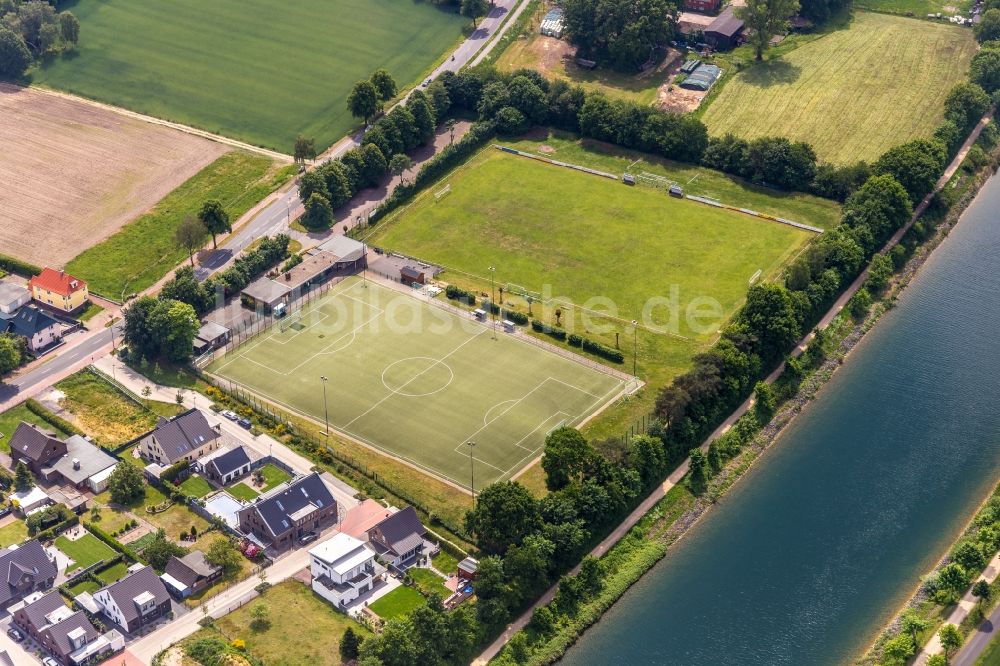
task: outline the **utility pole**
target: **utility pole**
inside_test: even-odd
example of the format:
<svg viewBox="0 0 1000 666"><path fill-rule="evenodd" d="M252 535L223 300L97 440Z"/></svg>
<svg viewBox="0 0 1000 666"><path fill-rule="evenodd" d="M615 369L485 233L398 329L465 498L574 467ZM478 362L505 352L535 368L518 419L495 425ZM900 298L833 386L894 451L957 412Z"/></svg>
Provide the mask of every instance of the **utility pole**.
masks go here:
<svg viewBox="0 0 1000 666"><path fill-rule="evenodd" d="M492 319L493 339L496 340L496 311L494 310L495 304L495 267L491 265L489 268L491 275L491 295L490 308Z"/></svg>
<svg viewBox="0 0 1000 666"><path fill-rule="evenodd" d="M474 461L473 452L476 445L474 441L471 440L466 443L469 448L470 470L470 483L473 501L473 508L475 508L476 501L474 481Z"/></svg>
<svg viewBox="0 0 1000 666"><path fill-rule="evenodd" d="M633 376L636 376L637 352L637 337L638 323L637 319L632 321L633 331Z"/></svg>
<svg viewBox="0 0 1000 666"><path fill-rule="evenodd" d="M327 395L326 386L328 379L325 375L319 377L322 381L323 389L324 405L325 427L325 435L328 440L329 437L329 425L328 412Z"/></svg>

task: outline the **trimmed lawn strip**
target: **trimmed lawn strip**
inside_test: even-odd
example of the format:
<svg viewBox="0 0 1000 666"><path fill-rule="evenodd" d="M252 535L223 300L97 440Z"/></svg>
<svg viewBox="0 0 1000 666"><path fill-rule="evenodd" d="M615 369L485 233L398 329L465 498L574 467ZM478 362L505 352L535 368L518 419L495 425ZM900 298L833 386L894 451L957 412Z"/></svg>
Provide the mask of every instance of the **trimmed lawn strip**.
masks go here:
<svg viewBox="0 0 1000 666"><path fill-rule="evenodd" d="M284 470L271 463L267 463L260 470L263 475L265 483L261 492L265 492L291 479L291 475Z"/></svg>
<svg viewBox="0 0 1000 666"><path fill-rule="evenodd" d="M118 555L115 551L91 534L88 533L76 540L71 540L64 536L58 537L55 541L55 546L74 562L67 567L67 571L77 568L86 568L100 561L110 559Z"/></svg>
<svg viewBox="0 0 1000 666"><path fill-rule="evenodd" d="M15 520L15 521L1 528L0 529L0 548L4 548L21 543L28 539L28 530L26 524L23 520Z"/></svg>
<svg viewBox="0 0 1000 666"><path fill-rule="evenodd" d="M453 573L457 572L458 559L443 550L440 553L432 558L432 564L437 570L445 574Z"/></svg>
<svg viewBox="0 0 1000 666"><path fill-rule="evenodd" d="M416 588L425 596L429 596L434 593L438 594L442 601L451 595L451 591L443 585L445 580L429 569L418 567L413 567L407 571L413 580Z"/></svg>
<svg viewBox="0 0 1000 666"><path fill-rule="evenodd" d="M244 482L240 482L226 489L227 492L236 499L252 502L259 494Z"/></svg>
<svg viewBox="0 0 1000 666"><path fill-rule="evenodd" d="M354 83L384 66L402 87L413 85L460 39L469 21L452 9L408 0L304 0L291 4L254 0L216 0L210 3L188 0L141 4L101 0L78 0L72 7L86 37L69 57L51 59L31 72L35 82L268 147L291 155L296 135L313 137L320 152L358 125L344 104Z"/></svg>
<svg viewBox="0 0 1000 666"><path fill-rule="evenodd" d="M296 580L289 580L271 587L257 599L216 621L217 629L201 629L190 640L211 636L221 638L227 642L238 639L245 640L247 650L267 664L281 664L285 666L336 666L340 664L339 649L340 640L348 626L365 637L372 635L369 631L344 614L337 612L317 596L306 586ZM270 626L261 631L250 629L252 608L262 604L269 609Z"/></svg>
<svg viewBox="0 0 1000 666"><path fill-rule="evenodd" d="M88 281L92 291L120 301L127 294L139 292L155 283L176 265L188 259L187 251L177 246L173 239L174 232L187 216L195 216L203 203L209 199L220 199L233 222L285 181L291 174L288 166L277 170L274 162L268 157L236 151L232 151L220 157L161 200L151 211L134 220L110 237L80 254L67 264L66 270Z"/></svg>
<svg viewBox="0 0 1000 666"><path fill-rule="evenodd" d="M426 604L426 598L416 589L404 585L395 589L369 605L370 609L386 621L407 615L414 610Z"/></svg>
<svg viewBox="0 0 1000 666"><path fill-rule="evenodd" d="M92 594L101 588L101 585L89 579L86 579L73 585L68 588L71 595L76 596L85 592Z"/></svg>
<svg viewBox="0 0 1000 666"><path fill-rule="evenodd" d="M833 31L782 56L751 65L733 76L704 112L703 119L714 137L731 132L748 139L764 136L782 136L811 143L821 161L842 164L874 160L891 147L913 139L930 137L943 118L943 100L955 83L966 80L969 62L977 47L972 34L967 28L881 14L857 12L848 30ZM877 83L870 79L871 72L878 72Z"/></svg>
<svg viewBox="0 0 1000 666"><path fill-rule="evenodd" d="M207 480L200 476L193 475L180 484L180 489L186 494L200 499L214 490L214 488Z"/></svg>
<svg viewBox="0 0 1000 666"><path fill-rule="evenodd" d="M106 585L116 582L125 577L128 573L128 564L125 562L119 562L119 563L95 573L96 577L98 578Z"/></svg>

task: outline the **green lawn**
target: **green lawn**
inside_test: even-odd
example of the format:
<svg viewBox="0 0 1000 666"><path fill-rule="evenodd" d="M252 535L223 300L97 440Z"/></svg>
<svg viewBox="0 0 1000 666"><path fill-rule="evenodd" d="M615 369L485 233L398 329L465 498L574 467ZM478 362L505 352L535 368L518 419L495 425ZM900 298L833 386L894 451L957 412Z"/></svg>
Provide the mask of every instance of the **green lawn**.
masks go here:
<svg viewBox="0 0 1000 666"><path fill-rule="evenodd" d="M425 604L427 599L413 587L401 586L394 590L369 605L370 609L385 620L389 620L406 615Z"/></svg>
<svg viewBox="0 0 1000 666"><path fill-rule="evenodd" d="M87 306L82 313L77 316L77 319L82 322L86 322L104 310L104 308L92 302L87 305Z"/></svg>
<svg viewBox="0 0 1000 666"><path fill-rule="evenodd" d="M465 165L446 176L409 206L376 225L369 243L445 266L440 279L480 293L491 293L490 266L496 267L496 285L506 287L505 303L526 312L526 299L511 297L512 284L536 292L531 314L553 323L557 320L569 330L622 350L627 357L622 369L631 372L635 355L638 375L650 385L635 398L607 410L587 427L592 438L617 437L638 418L649 413L658 388L689 368L693 356L707 347L745 298L750 279L767 280L778 277L786 264L814 235L782 224L671 197L650 186L627 187L618 182L486 148ZM621 156L603 158L571 143L556 145L555 159L578 163L586 155L595 156L584 164L620 173ZM814 199L774 199L769 201L785 204L797 201L828 216L837 206ZM750 193L766 204L762 193L721 177L714 182L731 193ZM452 192L438 201L433 194L449 183ZM758 211L781 215L784 210L755 204ZM741 204L720 189L714 189L726 203ZM816 225L816 217L788 215ZM630 321L641 321L637 336Z"/></svg>
<svg viewBox="0 0 1000 666"><path fill-rule="evenodd" d="M429 305L411 296L352 277L309 305L285 332L278 327L211 364L209 371L322 421L327 407L331 426L465 487L470 480L467 441L475 440L476 482L483 485L515 473L538 454L547 432L558 425L577 423L620 391L623 385L619 379L506 334L493 338L489 328ZM328 400L325 404L318 380L322 374L336 378L327 385Z"/></svg>
<svg viewBox="0 0 1000 666"><path fill-rule="evenodd" d="M993 638L980 657L975 663L976 666L1000 666L1000 638Z"/></svg>
<svg viewBox="0 0 1000 666"><path fill-rule="evenodd" d="M86 579L69 587L69 591L74 597L85 592L93 594L103 586L89 579Z"/></svg>
<svg viewBox="0 0 1000 666"><path fill-rule="evenodd" d="M193 176L159 202L153 209L124 226L115 234L86 250L68 263L66 270L88 281L91 291L119 300L125 294L138 293L156 282L175 266L189 258L186 250L177 247L172 235L187 215L195 216L205 200L214 199L221 201L233 222L291 176L291 166L276 171L275 163L267 157L234 151L222 156ZM154 5L164 8L168 3Z"/></svg>
<svg viewBox="0 0 1000 666"><path fill-rule="evenodd" d="M167 510L159 513L146 513L141 514L144 519L158 528L164 529L168 538L187 547L189 543L180 541L180 535L189 533L193 525L199 535L209 527L209 523L203 518L192 511L184 505L175 504Z"/></svg>
<svg viewBox="0 0 1000 666"><path fill-rule="evenodd" d="M200 476L193 475L180 484L181 490L186 494L200 499L214 490L214 488L207 480Z"/></svg>
<svg viewBox="0 0 1000 666"><path fill-rule="evenodd" d="M264 663L286 666L339 666L341 662L339 655L339 641L348 627L366 637L371 633L342 613L337 612L299 581L289 580L269 588L263 595L216 621L217 629L204 629L194 634L193 639L203 638L207 636L221 637L227 642L238 638L245 641L247 650ZM262 631L251 629L251 610L260 603L269 609L270 626Z"/></svg>
<svg viewBox="0 0 1000 666"><path fill-rule="evenodd" d="M95 575L106 585L116 582L125 577L128 573L128 564L125 562L120 562L98 572Z"/></svg>
<svg viewBox="0 0 1000 666"><path fill-rule="evenodd" d="M252 502L259 494L244 482L240 482L226 489L229 494L238 499L248 502Z"/></svg>
<svg viewBox="0 0 1000 666"><path fill-rule="evenodd" d="M26 405L22 403L0 414L0 450L9 453L10 449L9 442L18 425L23 421L40 427L47 430L58 432L57 428L28 409ZM68 436L68 433L58 433L63 436Z"/></svg>
<svg viewBox="0 0 1000 666"><path fill-rule="evenodd" d="M176 404L158 403L152 400L149 404L159 407L155 411L125 395L95 372L85 369L57 383L56 388L65 393L65 397L60 400L60 404L75 416L79 426L103 445L110 446L121 444L147 432L156 426L158 414L175 415L179 409Z"/></svg>
<svg viewBox="0 0 1000 666"><path fill-rule="evenodd" d="M57 548L74 562L67 567L67 571L78 568L85 568L103 560L112 558L117 554L114 550L92 535L88 533L76 540L71 540L64 536L57 537L55 544Z"/></svg>
<svg viewBox="0 0 1000 666"><path fill-rule="evenodd" d="M413 0L299 0L294 3L276 3L263 0L212 0L165 0L153 3L138 3L127 0L77 0L71 9L81 22L79 46L70 57L57 58L32 73L35 82L290 153L297 134L314 137L320 151L356 126L344 103L354 83L381 67L387 68L401 86L414 84L459 40L468 21L451 11Z"/></svg>
<svg viewBox="0 0 1000 666"><path fill-rule="evenodd" d="M407 570L417 588L423 595L428 596L433 593L438 594L442 601L451 595L451 591L444 586L444 580L434 572L425 568L413 567Z"/></svg>
<svg viewBox="0 0 1000 666"><path fill-rule="evenodd" d="M28 530L24 521L20 520L15 521L1 528L0 529L0 548L5 548L15 544L19 544L28 539Z"/></svg>
<svg viewBox="0 0 1000 666"><path fill-rule="evenodd" d="M444 574L456 573L457 571L458 560L454 557L443 550L440 553L432 558L432 565Z"/></svg>
<svg viewBox="0 0 1000 666"><path fill-rule="evenodd" d="M856 9L868 9L874 11L916 16L921 18L925 17L930 13L941 13L946 16L956 14L967 15L972 4L971 0L859 0L853 4Z"/></svg>
<svg viewBox="0 0 1000 666"><path fill-rule="evenodd" d="M863 160L873 161L889 148L914 138L930 136L943 117L943 101L951 87L967 78L968 65L977 46L968 28L879 14L857 12L848 29L835 31L802 46L781 57L749 66L730 80L702 115L712 135L718 136L731 132L746 138L779 135L812 143L820 160L840 164Z"/></svg>
<svg viewBox="0 0 1000 666"><path fill-rule="evenodd" d="M290 479L291 475L284 470L274 464L268 463L260 469L264 479L264 485L260 492L265 492Z"/></svg>

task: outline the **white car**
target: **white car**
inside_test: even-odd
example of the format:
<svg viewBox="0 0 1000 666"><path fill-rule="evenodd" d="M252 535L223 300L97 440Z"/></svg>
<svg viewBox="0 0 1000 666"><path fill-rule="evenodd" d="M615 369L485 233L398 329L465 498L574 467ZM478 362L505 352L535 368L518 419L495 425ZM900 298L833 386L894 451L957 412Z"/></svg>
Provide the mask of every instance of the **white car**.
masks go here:
<svg viewBox="0 0 1000 666"><path fill-rule="evenodd" d="M230 410L226 410L221 413L223 417L227 418L228 420L235 421L238 419L238 415L234 412Z"/></svg>
<svg viewBox="0 0 1000 666"><path fill-rule="evenodd" d="M44 657L42 661L43 665L46 666L59 666L58 662L56 662L53 658L49 657Z"/></svg>

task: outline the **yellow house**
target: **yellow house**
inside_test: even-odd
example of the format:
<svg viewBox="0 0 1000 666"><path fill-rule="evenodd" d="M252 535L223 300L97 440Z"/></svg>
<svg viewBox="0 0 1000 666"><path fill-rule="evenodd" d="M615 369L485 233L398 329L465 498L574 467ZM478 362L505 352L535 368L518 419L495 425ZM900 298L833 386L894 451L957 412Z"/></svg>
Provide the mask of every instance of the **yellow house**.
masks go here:
<svg viewBox="0 0 1000 666"><path fill-rule="evenodd" d="M31 278L28 283L33 299L52 308L65 312L74 312L82 308L87 302L89 298L87 283L64 272L49 268L45 268L40 274Z"/></svg>

